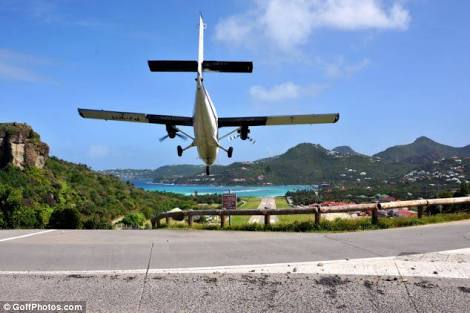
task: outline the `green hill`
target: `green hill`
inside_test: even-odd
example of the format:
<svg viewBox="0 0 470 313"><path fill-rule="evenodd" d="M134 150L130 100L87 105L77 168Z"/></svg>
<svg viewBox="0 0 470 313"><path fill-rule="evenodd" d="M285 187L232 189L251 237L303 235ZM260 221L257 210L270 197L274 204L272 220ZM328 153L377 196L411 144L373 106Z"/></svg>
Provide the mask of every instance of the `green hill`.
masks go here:
<svg viewBox="0 0 470 313"><path fill-rule="evenodd" d="M263 184L311 184L339 182L370 183L392 177L398 177L408 171L411 167L406 164L384 161L377 158L359 154L343 153L328 150L319 145L306 143L297 145L281 155L252 162L236 162L226 166L214 166L209 177L203 173L203 167L199 166L190 167L191 171L185 171L188 167L183 165L168 166L155 170L158 175L153 176L154 182L177 183L201 183L258 185ZM118 173L114 170L109 172Z"/></svg>
<svg viewBox="0 0 470 313"><path fill-rule="evenodd" d="M419 170L433 162L457 156L464 158L470 156L470 146L457 148L437 143L425 137L420 137L413 144L392 147L373 156L369 156L358 153L347 146L340 146L330 151L318 145L308 143L300 144L277 156L258 160L253 162L236 162L226 166L217 166L213 167L211 176L205 176L203 172L203 166L195 165L183 165L165 166L152 171L145 171L145 179L166 183L221 184L243 184L247 185L276 184L318 184L322 183L346 185L370 185L390 181L397 183L404 180L405 175L415 170ZM129 170L114 170L109 172L126 179L125 175ZM138 171L134 171L132 178L141 179ZM429 178L433 179L432 173L426 173ZM448 175L443 172L437 176L443 176ZM452 170L450 166L448 170Z"/></svg>
<svg viewBox="0 0 470 313"><path fill-rule="evenodd" d="M48 148L46 144L40 142L40 137L26 124L0 124L0 158L2 162L0 169L0 228L41 228L50 226L55 227L54 223L66 219L74 220L75 214L78 222L73 228L109 228L112 220L129 212L141 212L149 219L159 212L177 207L187 207L193 205L192 201L182 196L171 194L144 191L124 182L113 176L93 171L85 165L71 163L48 156Z"/></svg>
<svg viewBox="0 0 470 313"><path fill-rule="evenodd" d="M357 152L350 147L348 146L339 146L334 148L331 150L339 153L342 154L360 155L364 155L362 154Z"/></svg>
<svg viewBox="0 0 470 313"><path fill-rule="evenodd" d="M449 158L454 156L461 157L470 157L470 145L460 148L450 146L438 143L424 136L416 139L413 143L404 145L399 145L391 147L382 152L373 155L382 159L397 162L402 162L410 164L422 165L426 163L439 160L443 158Z"/></svg>

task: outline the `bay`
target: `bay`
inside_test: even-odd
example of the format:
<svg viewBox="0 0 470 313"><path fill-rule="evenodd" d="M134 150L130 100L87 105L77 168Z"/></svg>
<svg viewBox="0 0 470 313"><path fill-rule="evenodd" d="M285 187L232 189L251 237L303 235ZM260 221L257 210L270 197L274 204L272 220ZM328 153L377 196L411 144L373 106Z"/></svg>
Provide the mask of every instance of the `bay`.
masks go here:
<svg viewBox="0 0 470 313"><path fill-rule="evenodd" d="M156 191L177 193L187 195L192 195L197 192L197 194L213 194L215 193L220 194L229 192L234 192L240 197L267 197L284 196L286 192L291 191L316 188L316 185L277 185L255 186L230 186L208 185L165 184L159 184L142 181L131 181L135 186L148 191Z"/></svg>

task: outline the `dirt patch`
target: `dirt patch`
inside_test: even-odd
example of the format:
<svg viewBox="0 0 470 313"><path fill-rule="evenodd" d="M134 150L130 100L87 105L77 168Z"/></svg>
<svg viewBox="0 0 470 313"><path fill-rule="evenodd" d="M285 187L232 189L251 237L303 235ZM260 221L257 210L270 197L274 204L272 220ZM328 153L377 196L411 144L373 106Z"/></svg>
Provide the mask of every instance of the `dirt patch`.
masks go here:
<svg viewBox="0 0 470 313"><path fill-rule="evenodd" d="M330 287L335 287L337 286L346 284L350 282L350 280L346 278L347 279L343 279L336 275L334 276L330 276L322 277L318 280L316 280L317 284Z"/></svg>
<svg viewBox="0 0 470 313"><path fill-rule="evenodd" d="M429 288L434 288L438 287L437 285L428 281L424 280L423 281L417 282L416 281L415 285L420 287L422 288L431 289Z"/></svg>
<svg viewBox="0 0 470 313"><path fill-rule="evenodd" d="M204 277L203 280L207 283L217 283L218 280L217 277Z"/></svg>
<svg viewBox="0 0 470 313"><path fill-rule="evenodd" d="M322 277L318 280L316 280L317 284L328 287L328 288L325 292L325 294L329 296L330 298L335 299L337 296L337 291L336 287L342 285L349 283L351 281L348 279L343 279L338 276L325 276L327 277Z"/></svg>
<svg viewBox="0 0 470 313"><path fill-rule="evenodd" d="M75 274L74 274L67 275L67 278L70 278L85 279L94 277L91 275L87 275Z"/></svg>
<svg viewBox="0 0 470 313"><path fill-rule="evenodd" d="M367 289L372 290L373 284L371 281L367 280L365 280L363 284L364 284L364 285Z"/></svg>

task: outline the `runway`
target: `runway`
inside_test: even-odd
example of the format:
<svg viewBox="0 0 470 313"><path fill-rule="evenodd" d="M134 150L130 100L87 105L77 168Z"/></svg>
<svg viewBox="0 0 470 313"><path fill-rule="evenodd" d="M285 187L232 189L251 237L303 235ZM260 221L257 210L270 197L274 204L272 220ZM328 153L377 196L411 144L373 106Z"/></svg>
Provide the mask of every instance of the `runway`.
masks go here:
<svg viewBox="0 0 470 313"><path fill-rule="evenodd" d="M333 234L170 230L138 231L62 230L17 230L0 231L0 300L83 300L87 302L87 312L212 312L264 311L284 312L288 311L349 312L366 311L379 312L463 312L470 303L470 220L450 223L388 230Z"/></svg>

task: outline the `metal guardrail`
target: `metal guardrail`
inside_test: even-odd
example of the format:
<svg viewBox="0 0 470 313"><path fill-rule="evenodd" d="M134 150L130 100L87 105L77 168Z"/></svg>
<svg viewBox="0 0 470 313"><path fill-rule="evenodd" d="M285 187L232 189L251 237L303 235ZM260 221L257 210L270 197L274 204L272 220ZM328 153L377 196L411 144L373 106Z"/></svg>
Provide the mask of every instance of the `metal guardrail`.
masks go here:
<svg viewBox="0 0 470 313"><path fill-rule="evenodd" d="M167 212L159 214L152 222L158 229L161 225L161 219L165 218L168 226L170 223L170 218L181 219L187 218L188 225L192 226L194 216L219 216L222 229L225 225L227 216L243 216L250 215L264 216L264 223L266 226L270 224L270 215L277 215L314 214L315 225L320 223L321 214L346 212L369 211L371 212L372 223L377 223L379 218L378 211L409 207L417 207L417 217L421 219L425 207L436 205L445 205L470 204L470 196L466 197L428 199L397 201L381 203L380 202L359 204L351 204L336 206L327 206L313 205L309 207L297 207L285 209L259 209L237 210L227 210L223 209L213 210L189 210L177 212Z"/></svg>

